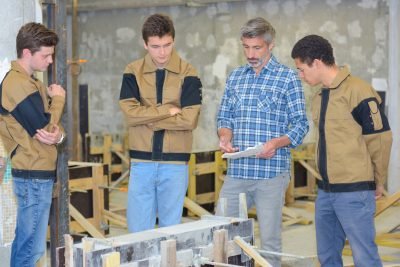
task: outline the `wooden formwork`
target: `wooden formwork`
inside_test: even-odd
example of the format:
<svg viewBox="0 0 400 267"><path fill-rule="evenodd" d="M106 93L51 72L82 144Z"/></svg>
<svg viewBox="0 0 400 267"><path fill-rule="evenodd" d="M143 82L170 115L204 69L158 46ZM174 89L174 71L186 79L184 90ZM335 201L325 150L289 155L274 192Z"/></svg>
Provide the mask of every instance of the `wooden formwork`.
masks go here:
<svg viewBox="0 0 400 267"><path fill-rule="evenodd" d="M107 165L109 169L108 174L110 184L113 180L118 180L122 176L126 175L129 170L127 170L129 166L129 158L127 155L127 135L111 134L86 134L86 147L84 150L84 157L85 161L96 162L101 162Z"/></svg>
<svg viewBox="0 0 400 267"><path fill-rule="evenodd" d="M71 194L69 207L70 211L70 215L73 219L70 223L70 231L73 233L81 233L88 232L91 236L99 238L104 237L106 227L103 215L105 209L108 208L107 176L106 168L104 164L100 163L76 162L71 161L68 162L69 172L69 189Z"/></svg>
<svg viewBox="0 0 400 267"><path fill-rule="evenodd" d="M315 170L315 146L314 142L309 144L305 144L295 149L291 149L291 179L286 194L286 204L293 204L296 198L303 197L310 197L315 198L316 194L316 177L319 177L319 173ZM304 172L300 173L302 169ZM302 185L296 185L302 183Z"/></svg>
<svg viewBox="0 0 400 267"><path fill-rule="evenodd" d="M201 205L205 204L216 203L218 199L220 190L222 186L224 173L226 171L227 165L226 160L222 159L222 152L218 151L212 151L206 152L192 153L190 158L189 165L189 184L187 193L187 197L191 200ZM203 193L199 193L198 183L200 183L201 175L212 174L214 181L214 190L207 192ZM213 155L212 159L206 162L199 162L199 156L205 153L211 154Z"/></svg>

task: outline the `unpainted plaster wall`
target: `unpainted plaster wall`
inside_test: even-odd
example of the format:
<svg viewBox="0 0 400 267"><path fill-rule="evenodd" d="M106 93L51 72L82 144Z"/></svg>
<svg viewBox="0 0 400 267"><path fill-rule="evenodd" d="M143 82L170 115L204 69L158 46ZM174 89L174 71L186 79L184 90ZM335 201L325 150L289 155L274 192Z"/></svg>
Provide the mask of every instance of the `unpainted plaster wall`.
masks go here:
<svg viewBox="0 0 400 267"><path fill-rule="evenodd" d="M276 46L273 52L281 62L294 67L290 54L292 47L297 40L305 35L313 33L323 35L331 41L334 47L338 64L349 64L354 74L360 76L370 82L374 78L382 78L384 85L388 77L388 20L389 8L386 0L314 0L250 1L212 4L196 7L176 6L83 12L79 12L79 57L89 60L82 68L80 83L88 83L90 88L90 132L124 132L123 118L118 106L118 102L122 73L126 64L144 55L141 34L141 27L145 18L152 13L159 12L168 14L174 19L176 30L176 47L181 56L193 64L198 70L203 83L203 94L204 102L198 128L195 132L194 150L209 150L217 147L215 120L216 113L224 88L226 76L234 67L245 63L238 35L241 25L251 18L261 16L270 21L277 30ZM314 91L305 85L306 98L308 102ZM305 140L312 141L312 133Z"/></svg>

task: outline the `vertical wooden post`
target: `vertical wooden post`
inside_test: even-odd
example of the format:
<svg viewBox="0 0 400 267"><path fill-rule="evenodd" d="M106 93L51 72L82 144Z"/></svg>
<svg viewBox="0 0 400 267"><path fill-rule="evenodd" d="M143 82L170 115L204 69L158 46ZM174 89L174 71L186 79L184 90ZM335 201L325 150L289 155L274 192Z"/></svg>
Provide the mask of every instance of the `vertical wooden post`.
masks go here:
<svg viewBox="0 0 400 267"><path fill-rule="evenodd" d="M213 232L213 241L214 249L213 247L214 262L227 263L228 263L227 249L228 235L228 231L225 229L220 229L222 230L217 230Z"/></svg>
<svg viewBox="0 0 400 267"><path fill-rule="evenodd" d="M102 218L102 212L104 204L104 190L99 186L107 184L106 183L106 181L103 170L103 164L97 164L94 166L92 166L92 174L93 192L92 190L93 196L93 222L95 227L101 232L102 232L101 226Z"/></svg>
<svg viewBox="0 0 400 267"><path fill-rule="evenodd" d="M239 218L248 219L248 212L247 207L246 194L244 193L240 193L239 196Z"/></svg>
<svg viewBox="0 0 400 267"><path fill-rule="evenodd" d="M168 267L177 266L176 253L176 240L174 239L171 239L163 241L160 242L161 248L161 267Z"/></svg>
<svg viewBox="0 0 400 267"><path fill-rule="evenodd" d="M103 137L103 163L108 165L108 178L109 184L111 184L112 168L111 163L112 165L112 136L109 134L105 134Z"/></svg>
<svg viewBox="0 0 400 267"><path fill-rule="evenodd" d="M219 193L221 189L223 183L221 179L223 175L224 167L224 162L222 158L222 152L220 151L216 151L214 155L215 157L215 182L214 180L215 186L215 203L217 203L219 197Z"/></svg>
<svg viewBox="0 0 400 267"><path fill-rule="evenodd" d="M197 195L196 188L196 175L195 171L196 167L196 155L192 153L188 164L188 172L189 170L188 179L189 177L188 186L187 195L189 199L195 202L196 202L196 193ZM188 215L193 217L193 213L188 211Z"/></svg>
<svg viewBox="0 0 400 267"><path fill-rule="evenodd" d="M65 260L65 267L72 267L74 266L73 257L73 240L70 234L64 234L65 250L64 254Z"/></svg>

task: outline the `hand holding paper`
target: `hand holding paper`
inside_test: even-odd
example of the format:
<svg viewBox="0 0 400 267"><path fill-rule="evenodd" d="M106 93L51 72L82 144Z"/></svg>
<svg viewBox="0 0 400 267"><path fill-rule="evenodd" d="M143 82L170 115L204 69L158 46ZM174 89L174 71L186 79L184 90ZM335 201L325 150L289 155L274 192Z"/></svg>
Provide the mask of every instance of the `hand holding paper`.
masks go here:
<svg viewBox="0 0 400 267"><path fill-rule="evenodd" d="M238 158L245 157L250 157L262 152L263 150L263 144L261 143L255 146L251 147L250 147L245 150L237 152L231 153L224 153L222 156L222 158L236 159Z"/></svg>

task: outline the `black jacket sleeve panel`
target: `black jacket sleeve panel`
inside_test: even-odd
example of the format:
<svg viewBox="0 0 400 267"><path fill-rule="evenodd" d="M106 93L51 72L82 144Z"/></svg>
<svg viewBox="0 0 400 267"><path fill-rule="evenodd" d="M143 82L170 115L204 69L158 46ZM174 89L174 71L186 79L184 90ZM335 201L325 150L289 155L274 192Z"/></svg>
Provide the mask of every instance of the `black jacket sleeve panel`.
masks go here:
<svg viewBox="0 0 400 267"><path fill-rule="evenodd" d="M187 76L189 77L185 77L184 82L182 87L181 100L181 106L182 108L195 105L200 105L202 102L202 85L200 79L197 77L191 76Z"/></svg>
<svg viewBox="0 0 400 267"><path fill-rule="evenodd" d="M352 115L355 120L362 128L362 134L365 135L373 134L388 131L390 130L390 127L386 116L385 116L383 108L376 98L372 97L363 100L352 110Z"/></svg>
<svg viewBox="0 0 400 267"><path fill-rule="evenodd" d="M120 100L128 99L130 98L134 98L138 101L140 101L140 95L139 88L137 83L136 78L133 74L129 73L124 73L123 78L120 95Z"/></svg>
<svg viewBox="0 0 400 267"><path fill-rule="evenodd" d="M37 91L26 98L17 105L10 113L21 125L29 134L32 138L36 134L36 130L44 128L50 121L51 115L45 112L44 108L44 104L41 97L39 92Z"/></svg>

